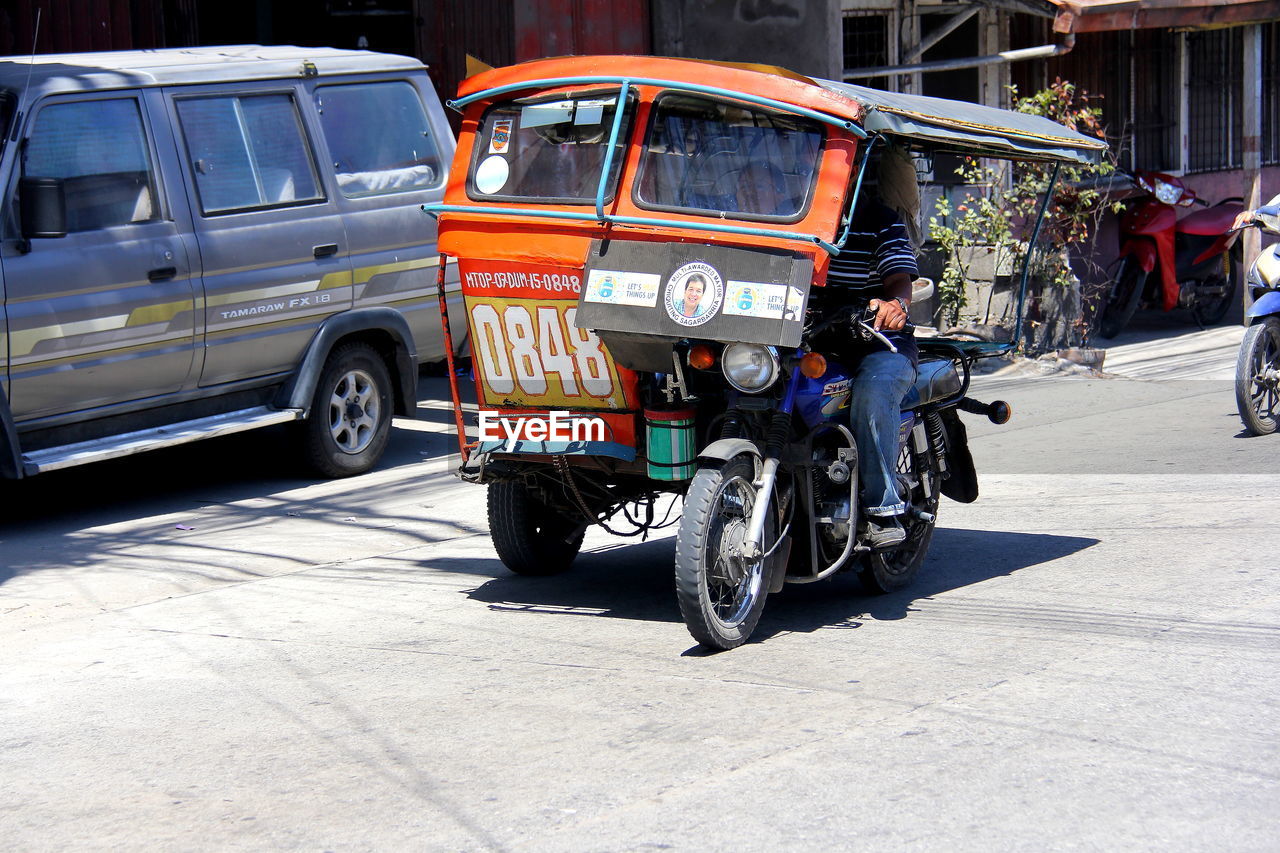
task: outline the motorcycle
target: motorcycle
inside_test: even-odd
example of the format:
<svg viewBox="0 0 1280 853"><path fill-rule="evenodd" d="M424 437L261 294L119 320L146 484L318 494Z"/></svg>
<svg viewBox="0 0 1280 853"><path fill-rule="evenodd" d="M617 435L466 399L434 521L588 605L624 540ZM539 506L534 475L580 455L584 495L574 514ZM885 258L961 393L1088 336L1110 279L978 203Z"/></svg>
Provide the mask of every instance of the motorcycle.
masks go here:
<svg viewBox="0 0 1280 853"><path fill-rule="evenodd" d="M1241 344L1236 366L1235 389L1238 412L1246 430L1256 436L1266 435L1276 432L1280 417L1277 408L1280 403L1280 243L1265 247L1250 268L1246 281L1252 303L1246 314L1247 329ZM1260 207L1254 214L1253 224L1269 234L1280 235L1280 204Z"/></svg>
<svg viewBox="0 0 1280 853"><path fill-rule="evenodd" d="M480 410L475 440L468 439L454 370L450 370L464 481L487 485L490 534L501 562L518 575L549 575L570 567L590 526L640 536L677 524L674 569L678 607L693 638L711 649L731 649L750 638L768 597L788 583L811 583L850 570L874 593L900 589L916 578L931 543L941 495L972 502L979 489L960 411L1007 422L1010 406L968 397L974 361L1008 352L1014 344L921 337L919 375L901 406L897 475L907 505L905 542L876 548L865 530L858 484L859 447L848 424L852 374L831 342L880 336L860 304L819 316L808 304L846 242L872 148L883 139L912 148L1051 162L1095 163L1107 145L1044 119L964 103L890 93L753 66L652 57L564 57L488 71L466 79L451 106L463 112L462 132L445 200L423 208L439 219L441 270L449 256L459 263ZM453 333L441 309L447 351Z"/></svg>
<svg viewBox="0 0 1280 853"><path fill-rule="evenodd" d="M1145 194L1126 201L1126 211L1120 221L1121 251L1111 270L1108 290L1098 311L1097 326L1101 338L1114 338L1128 325L1142 301L1167 312L1177 307L1188 309L1201 329L1220 322L1230 308L1237 286L1240 255L1230 226L1243 208L1241 198L1229 198L1212 205L1200 198L1177 178L1163 173L1140 171L1127 174ZM1207 208L1179 219L1175 207L1189 207L1196 204Z"/></svg>

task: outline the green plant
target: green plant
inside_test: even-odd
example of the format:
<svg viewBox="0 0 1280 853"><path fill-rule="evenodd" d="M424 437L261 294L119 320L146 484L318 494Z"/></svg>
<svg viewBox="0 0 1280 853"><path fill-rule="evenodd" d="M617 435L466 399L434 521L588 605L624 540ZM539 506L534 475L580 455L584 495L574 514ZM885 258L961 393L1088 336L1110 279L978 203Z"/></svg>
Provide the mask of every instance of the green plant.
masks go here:
<svg viewBox="0 0 1280 853"><path fill-rule="evenodd" d="M965 291L972 255L963 250L973 247L987 247L994 254L996 269L1022 268L1043 195L1048 188L1053 166L1034 162L993 161L967 157L956 171L967 188L964 197L955 203L944 194L929 221L929 237L938 244L946 260L938 288L941 319L955 324L966 304ZM1053 251L1039 251L1033 256L1030 273L1040 281L1063 287L1070 287L1073 279L1068 259L1069 250L1090 240L1107 205L1103 194L1084 183L1090 177L1110 175L1115 166L1109 158L1097 166L1063 166L1036 246L1051 246ZM1095 99L1068 82L1056 78L1052 86L1025 97L1019 97L1016 87L1009 87L1014 111L1044 116L1087 135L1103 136L1102 110L1090 102Z"/></svg>

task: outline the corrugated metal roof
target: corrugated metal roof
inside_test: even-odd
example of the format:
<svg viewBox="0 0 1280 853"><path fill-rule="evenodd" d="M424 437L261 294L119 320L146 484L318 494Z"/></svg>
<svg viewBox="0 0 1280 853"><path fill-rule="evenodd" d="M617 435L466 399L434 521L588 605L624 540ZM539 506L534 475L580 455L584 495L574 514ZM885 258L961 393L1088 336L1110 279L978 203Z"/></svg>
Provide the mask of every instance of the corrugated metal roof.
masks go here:
<svg viewBox="0 0 1280 853"><path fill-rule="evenodd" d="M424 65L412 57L363 51L285 46L237 45L175 49L44 55L0 58L0 85L21 91L29 76L32 91L85 90L202 83L217 80L251 80L303 77L303 62L311 62L320 74L419 69Z"/></svg>
<svg viewBox="0 0 1280 853"><path fill-rule="evenodd" d="M1207 27L1263 22L1280 19L1280 0L1048 0L1058 7L1054 28L1057 32L1070 33L1156 28Z"/></svg>
<svg viewBox="0 0 1280 853"><path fill-rule="evenodd" d="M996 156L1025 157L1054 160L1070 160L1085 164L1098 163L1108 147L1106 141L1078 133L1045 117L989 107L973 103L919 95L888 92L843 82L814 79L817 84L858 102L866 112L862 123L865 129L913 139L939 150L989 153Z"/></svg>

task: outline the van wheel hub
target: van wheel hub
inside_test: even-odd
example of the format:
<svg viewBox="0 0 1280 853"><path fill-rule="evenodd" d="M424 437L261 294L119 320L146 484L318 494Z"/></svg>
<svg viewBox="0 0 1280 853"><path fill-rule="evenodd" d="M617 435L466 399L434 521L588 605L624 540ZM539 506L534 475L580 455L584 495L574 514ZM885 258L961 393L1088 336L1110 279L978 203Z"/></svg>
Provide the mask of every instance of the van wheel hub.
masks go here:
<svg viewBox="0 0 1280 853"><path fill-rule="evenodd" d="M336 384L331 395L329 417L330 434L338 448L348 454L360 453L371 443L375 435L380 415L379 400L373 378L363 370L354 369L343 374Z"/></svg>

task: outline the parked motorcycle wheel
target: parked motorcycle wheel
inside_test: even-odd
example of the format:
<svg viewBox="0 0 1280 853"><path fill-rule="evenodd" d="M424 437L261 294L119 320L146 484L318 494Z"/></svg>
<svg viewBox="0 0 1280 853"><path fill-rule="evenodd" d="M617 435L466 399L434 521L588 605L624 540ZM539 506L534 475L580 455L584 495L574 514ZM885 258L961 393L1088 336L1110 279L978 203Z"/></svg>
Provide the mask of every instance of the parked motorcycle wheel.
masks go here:
<svg viewBox="0 0 1280 853"><path fill-rule="evenodd" d="M1098 327L1098 333L1101 337L1109 339L1117 336L1128 325L1137 309L1146 282L1147 274L1132 257L1124 257L1112 282L1108 298L1101 308Z"/></svg>
<svg viewBox="0 0 1280 853"><path fill-rule="evenodd" d="M1236 368L1236 396L1238 411L1246 430L1256 436L1266 435L1276 432L1280 416L1276 409L1280 401L1280 318L1273 316L1248 328L1241 345Z"/></svg>
<svg viewBox="0 0 1280 853"><path fill-rule="evenodd" d="M585 526L545 505L533 490L520 481L492 482L488 487L487 511L491 538L502 563L514 573L529 576L547 576L562 572L569 568L579 551L585 534Z"/></svg>
<svg viewBox="0 0 1280 853"><path fill-rule="evenodd" d="M675 573L677 596L682 617L690 633L702 645L717 649L732 649L746 641L758 623L768 591L768 559L748 561L735 553L744 540L757 495L752 483L756 475L753 458L742 454L719 468L700 468L688 488L676 542ZM764 545L767 551L776 535L776 525L766 524Z"/></svg>
<svg viewBox="0 0 1280 853"><path fill-rule="evenodd" d="M1222 321L1234 302L1237 289L1239 274L1237 266L1233 260L1229 262L1229 272L1227 276L1219 276L1209 281L1215 286L1222 286L1224 291L1221 295L1196 299L1191 308L1192 314L1199 327L1204 328L1215 325Z"/></svg>
<svg viewBox="0 0 1280 853"><path fill-rule="evenodd" d="M932 467L927 467L917 475L916 466L919 457L908 448L904 448L898 463L898 472L914 484L907 514L902 520L907 532L907 539L895 549L873 552L865 557L858 571L859 580L865 591L871 594L882 594L906 587L913 582L927 554L936 522L936 517L939 501L939 479ZM917 512L927 513L931 520L919 519ZM927 480L929 497L925 498L924 484Z"/></svg>

